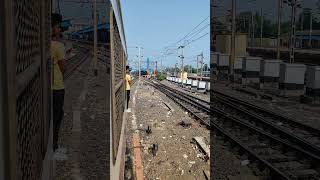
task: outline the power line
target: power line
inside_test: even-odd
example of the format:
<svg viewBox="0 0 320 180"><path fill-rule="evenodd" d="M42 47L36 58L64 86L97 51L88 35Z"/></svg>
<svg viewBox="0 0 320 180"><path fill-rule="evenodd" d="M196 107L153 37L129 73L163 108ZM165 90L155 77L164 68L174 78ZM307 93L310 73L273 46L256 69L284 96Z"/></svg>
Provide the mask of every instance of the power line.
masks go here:
<svg viewBox="0 0 320 180"><path fill-rule="evenodd" d="M185 39L196 29L204 22L208 19L209 19L210 16L207 17L203 20L196 26L186 35L178 41L175 43L174 42L175 45L179 43Z"/></svg>
<svg viewBox="0 0 320 180"><path fill-rule="evenodd" d="M193 33L191 37L186 40L187 41L188 41L193 38L197 35L201 33L203 30L208 29L206 28L210 26L210 24L207 24L207 25L197 31Z"/></svg>
<svg viewBox="0 0 320 180"><path fill-rule="evenodd" d="M209 26L210 28L210 23L209 23L197 30L196 29L207 20L210 16L207 17L203 20L188 33L185 36L175 43L173 44L176 45L180 42L184 40L187 41L187 45L189 45L194 42L203 37L205 36L202 36L198 38L191 41L190 40L199 34L204 30L208 28ZM173 47L173 46L167 46L166 49L167 49L166 52L170 50L171 49L169 47ZM174 45L174 49L175 49L178 47ZM210 33L206 33L205 35L209 34ZM171 48L172 51L173 49L173 48Z"/></svg>
<svg viewBox="0 0 320 180"><path fill-rule="evenodd" d="M189 45L202 38L209 34L210 33L207 33L203 35L198 38L193 40L185 45L184 44L185 47Z"/></svg>

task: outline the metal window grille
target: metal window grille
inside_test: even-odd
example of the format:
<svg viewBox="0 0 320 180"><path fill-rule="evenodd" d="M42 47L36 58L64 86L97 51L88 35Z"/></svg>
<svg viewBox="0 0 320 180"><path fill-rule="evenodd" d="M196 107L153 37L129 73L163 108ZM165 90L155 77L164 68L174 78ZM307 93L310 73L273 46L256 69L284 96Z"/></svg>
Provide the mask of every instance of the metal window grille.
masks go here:
<svg viewBox="0 0 320 180"><path fill-rule="evenodd" d="M112 86L111 90L112 104L112 133L113 145L112 143L113 149L113 159L115 163L118 150L119 143L121 134L122 123L123 119L123 114L125 106L125 85L124 81L125 75L125 61L124 50L122 45L120 36L116 20L112 12L110 23L111 32L110 30L111 36L110 34L111 40L111 76Z"/></svg>
<svg viewBox="0 0 320 180"><path fill-rule="evenodd" d="M5 58L3 63L7 79L3 87L7 88L5 92L8 97L4 103L9 105L3 114L7 117L5 124L8 130L7 136L9 142L5 148L9 161L7 162L9 173L6 178L9 180L13 179L22 180L37 180L41 178L43 164L43 159L45 155L48 139L49 126L51 118L50 107L51 82L50 81L50 43L51 39L50 30L51 25L50 18L51 12L50 10L51 4L50 0L2 0L1 5L5 6L6 10L0 12L0 14L4 20L6 26L0 26L1 32L6 35L6 40L0 43L11 46L4 49Z"/></svg>

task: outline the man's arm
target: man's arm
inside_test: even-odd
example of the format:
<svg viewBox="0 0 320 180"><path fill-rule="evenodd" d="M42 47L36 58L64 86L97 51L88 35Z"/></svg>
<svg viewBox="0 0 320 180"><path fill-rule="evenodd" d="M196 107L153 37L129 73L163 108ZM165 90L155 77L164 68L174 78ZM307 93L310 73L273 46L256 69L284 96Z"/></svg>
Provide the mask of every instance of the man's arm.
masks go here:
<svg viewBox="0 0 320 180"><path fill-rule="evenodd" d="M65 60L63 59L58 61L58 65L60 69L60 70L64 75L65 71Z"/></svg>
<svg viewBox="0 0 320 180"><path fill-rule="evenodd" d="M64 73L65 73L65 68L66 70L65 63L65 55L66 57L65 50L65 46L63 45L61 45L58 50L58 64L61 72Z"/></svg>
<svg viewBox="0 0 320 180"><path fill-rule="evenodd" d="M131 75L129 75L128 82L131 87L133 83L132 84L132 79Z"/></svg>

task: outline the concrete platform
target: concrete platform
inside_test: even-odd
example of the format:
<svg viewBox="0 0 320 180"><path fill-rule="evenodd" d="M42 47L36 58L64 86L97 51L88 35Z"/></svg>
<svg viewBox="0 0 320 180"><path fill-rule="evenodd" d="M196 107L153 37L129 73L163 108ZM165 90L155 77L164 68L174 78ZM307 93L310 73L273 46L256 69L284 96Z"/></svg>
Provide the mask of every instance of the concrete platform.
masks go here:
<svg viewBox="0 0 320 180"><path fill-rule="evenodd" d="M106 65L99 61L98 64L98 77L94 76L90 65L90 61L87 61L65 81L66 92L65 99L65 104L64 108L65 112L64 118L59 136L60 136L59 145L67 149L67 160L55 161L55 179L63 180L78 179L96 179L97 177L107 179L109 176L109 149L110 145L109 136L110 132L108 128L110 115L108 113L109 105L108 101L109 97L108 93L110 88L107 86L106 69Z"/></svg>

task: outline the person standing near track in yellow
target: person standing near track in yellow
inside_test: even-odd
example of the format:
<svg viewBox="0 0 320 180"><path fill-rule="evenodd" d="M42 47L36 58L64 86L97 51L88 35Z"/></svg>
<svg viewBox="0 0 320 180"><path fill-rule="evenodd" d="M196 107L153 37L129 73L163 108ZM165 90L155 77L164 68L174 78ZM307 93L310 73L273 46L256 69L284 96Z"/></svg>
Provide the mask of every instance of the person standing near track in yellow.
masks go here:
<svg viewBox="0 0 320 180"><path fill-rule="evenodd" d="M62 21L62 16L59 14L52 14L51 18L52 20L52 34L51 49L51 53L53 68L53 80L52 84L53 96L53 141L54 159L59 159L61 160L66 159L66 149L64 148L58 147L58 141L59 131L64 114L63 105L64 107L64 100L65 92L64 81L63 77L65 70L65 47L63 43L58 41L61 33L61 29L60 25Z"/></svg>
<svg viewBox="0 0 320 180"><path fill-rule="evenodd" d="M129 107L130 96L130 92L132 84L132 80L129 69L129 66L126 66L126 74L125 78L126 86L126 91L127 101L126 112L131 112L131 109Z"/></svg>

